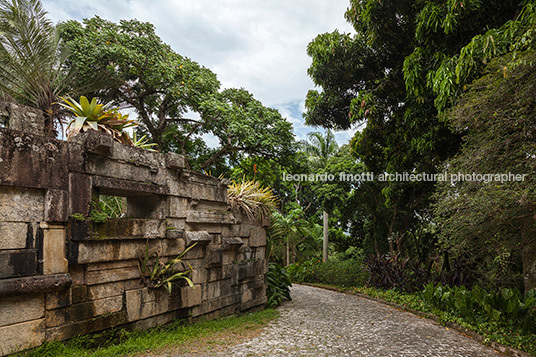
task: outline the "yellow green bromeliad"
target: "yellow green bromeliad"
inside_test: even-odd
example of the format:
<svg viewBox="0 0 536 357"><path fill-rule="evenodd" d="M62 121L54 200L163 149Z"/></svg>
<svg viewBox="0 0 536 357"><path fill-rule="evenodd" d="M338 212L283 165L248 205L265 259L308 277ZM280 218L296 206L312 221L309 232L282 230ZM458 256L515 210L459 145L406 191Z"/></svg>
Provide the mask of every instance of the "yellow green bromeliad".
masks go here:
<svg viewBox="0 0 536 357"><path fill-rule="evenodd" d="M70 139L82 131L92 130L101 131L109 134L117 141L126 145L135 146L132 140L124 129L138 125L135 120L128 120L128 115L120 114L117 108L111 108L112 102L104 104L98 103L96 98L92 98L91 102L84 96L80 96L80 103L70 97L65 98L61 97L64 103L57 103L74 113L75 117L67 126L67 139Z"/></svg>

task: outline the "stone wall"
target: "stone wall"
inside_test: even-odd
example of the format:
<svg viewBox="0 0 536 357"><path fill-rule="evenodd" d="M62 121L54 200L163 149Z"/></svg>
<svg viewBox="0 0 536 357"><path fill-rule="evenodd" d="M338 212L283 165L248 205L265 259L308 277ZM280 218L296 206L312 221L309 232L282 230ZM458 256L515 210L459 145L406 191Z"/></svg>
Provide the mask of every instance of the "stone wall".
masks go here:
<svg viewBox="0 0 536 357"><path fill-rule="evenodd" d="M266 233L262 225L231 213L226 202L226 186L221 180L185 170L183 157L176 154L163 154L125 146L112 141L108 136L92 131L80 135L72 142L48 139L35 133L41 129L39 114L13 105L3 105L0 111L0 355L37 346L46 341L62 340L116 326L145 329L179 318L211 318L262 307L265 301L267 263L265 257ZM171 294L167 290L147 288L142 282L138 262L145 255L146 247L162 256L174 257L195 242L196 246L185 256L194 270L190 275L196 287L174 285ZM110 219L99 223L91 219L92 202L99 194L117 196L127 203L126 218Z"/></svg>

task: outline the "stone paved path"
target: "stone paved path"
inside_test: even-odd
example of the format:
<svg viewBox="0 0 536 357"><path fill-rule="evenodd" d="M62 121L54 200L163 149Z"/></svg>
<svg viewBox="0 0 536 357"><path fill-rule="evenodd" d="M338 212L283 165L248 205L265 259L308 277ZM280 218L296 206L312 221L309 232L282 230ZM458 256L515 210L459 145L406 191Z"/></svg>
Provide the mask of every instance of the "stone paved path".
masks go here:
<svg viewBox="0 0 536 357"><path fill-rule="evenodd" d="M379 303L359 297L301 285L294 285L291 291L293 301L285 303L280 307L281 317L268 325L262 335L258 337L220 352L219 356L375 356L504 356L453 330L449 330L430 321Z"/></svg>

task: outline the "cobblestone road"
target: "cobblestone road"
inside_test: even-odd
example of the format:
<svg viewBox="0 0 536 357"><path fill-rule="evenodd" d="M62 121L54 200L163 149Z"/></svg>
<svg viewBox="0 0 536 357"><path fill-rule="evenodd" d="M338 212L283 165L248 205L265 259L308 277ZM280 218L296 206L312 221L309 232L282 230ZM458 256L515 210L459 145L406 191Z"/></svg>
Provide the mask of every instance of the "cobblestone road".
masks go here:
<svg viewBox="0 0 536 357"><path fill-rule="evenodd" d="M301 285L294 285L291 291L294 300L280 307L281 317L270 324L260 336L221 352L219 356L403 356L504 356L453 330L449 330L428 320L364 298Z"/></svg>

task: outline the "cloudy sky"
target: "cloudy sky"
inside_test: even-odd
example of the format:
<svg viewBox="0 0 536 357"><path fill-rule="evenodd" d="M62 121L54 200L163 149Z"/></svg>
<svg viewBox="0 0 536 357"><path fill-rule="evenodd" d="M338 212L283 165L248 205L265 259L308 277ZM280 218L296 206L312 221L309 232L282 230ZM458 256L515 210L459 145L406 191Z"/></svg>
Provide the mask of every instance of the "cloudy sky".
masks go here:
<svg viewBox="0 0 536 357"><path fill-rule="evenodd" d="M349 4L348 0L140 0L94 0L87 2L56 0L41 0L53 22L71 19L81 20L96 15L114 22L134 18L154 24L158 35L178 53L190 58L215 72L224 87L242 87L253 93L263 104L278 109L283 116L293 123L295 134L302 140L309 131L320 130L317 128L305 127L301 115L304 109L304 101L307 91L315 87L306 72L311 62L306 53L307 44L318 34L338 29L343 32L353 32L352 28L344 19L344 13ZM340 145L347 143L353 133L348 131L335 134Z"/></svg>

